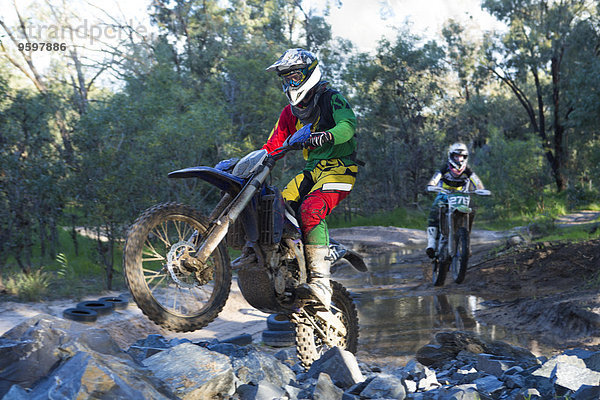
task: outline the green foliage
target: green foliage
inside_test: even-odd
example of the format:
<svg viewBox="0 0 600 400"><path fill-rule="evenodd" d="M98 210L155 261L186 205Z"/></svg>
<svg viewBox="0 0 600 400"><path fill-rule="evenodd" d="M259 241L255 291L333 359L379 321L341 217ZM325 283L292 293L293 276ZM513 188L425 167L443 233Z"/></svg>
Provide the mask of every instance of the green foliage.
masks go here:
<svg viewBox="0 0 600 400"><path fill-rule="evenodd" d="M52 275L40 269L29 273L19 272L8 276L5 281L5 286L8 294L15 296L19 299L25 301L39 301L45 297L52 281Z"/></svg>
<svg viewBox="0 0 600 400"><path fill-rule="evenodd" d="M493 197L488 199L478 198L477 201L481 203L486 213L493 218L504 219L530 212L545 212L547 207L544 189L549 183L548 175L544 162L542 151L535 140L507 140L495 127L489 127L491 136L487 145L476 153L472 164L488 189L492 191Z"/></svg>
<svg viewBox="0 0 600 400"><path fill-rule="evenodd" d="M341 215L332 214L328 222L329 227L334 228L338 228L358 226L391 226L415 229L423 229L427 224L427 213L416 210L399 207L390 211L382 212L370 213L366 215L354 214L348 219Z"/></svg>

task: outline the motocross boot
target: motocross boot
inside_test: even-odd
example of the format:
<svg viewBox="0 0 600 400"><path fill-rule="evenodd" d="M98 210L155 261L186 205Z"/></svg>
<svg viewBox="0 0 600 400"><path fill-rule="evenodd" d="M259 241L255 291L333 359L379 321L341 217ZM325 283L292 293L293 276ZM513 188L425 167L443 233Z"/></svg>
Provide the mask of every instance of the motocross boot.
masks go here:
<svg viewBox="0 0 600 400"><path fill-rule="evenodd" d="M332 291L329 280L330 274L330 267L331 261L329 255L329 246L317 245L306 245L304 247L309 277L309 282L301 286L308 290L313 298L319 301L328 310L331 304Z"/></svg>
<svg viewBox="0 0 600 400"><path fill-rule="evenodd" d="M331 264L332 265L337 261L343 257L347 252L347 250L340 244L334 241L330 241L329 248L330 252Z"/></svg>
<svg viewBox="0 0 600 400"><path fill-rule="evenodd" d="M427 243L426 253L429 257L430 258L434 258L435 254L436 242L438 228L436 227L427 227L427 237L428 245Z"/></svg>

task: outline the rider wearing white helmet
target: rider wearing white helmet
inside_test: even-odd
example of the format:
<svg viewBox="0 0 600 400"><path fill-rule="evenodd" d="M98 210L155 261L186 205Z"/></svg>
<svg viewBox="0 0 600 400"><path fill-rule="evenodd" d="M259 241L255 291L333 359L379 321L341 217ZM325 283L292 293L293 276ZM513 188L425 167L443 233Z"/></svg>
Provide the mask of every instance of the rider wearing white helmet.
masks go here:
<svg viewBox="0 0 600 400"><path fill-rule="evenodd" d="M346 99L337 91L327 87L328 83L323 80L317 57L312 52L299 48L287 50L277 61L267 68L267 71L275 71L282 80L282 86L289 103L282 111L275 126L263 148L270 152L282 146L283 142L304 125L312 124L312 133L303 152L307 162L303 170L283 190L282 195L299 216L309 274L309 283L302 288L329 309L332 292L329 280L331 258L329 248L329 236L325 219L331 212L350 192L354 185L358 169L357 162L354 156L356 148L355 128L356 118Z"/></svg>
<svg viewBox="0 0 600 400"><path fill-rule="evenodd" d="M447 162L440 170L436 172L430 180L427 186L439 186L447 189L462 190L485 189L479 177L468 167L469 150L465 144L457 142L451 145L448 150ZM435 248L439 222L439 204L447 202L447 195L443 193L439 193L436 197L431 207L428 220L427 237L428 241L426 251L427 255L431 258L435 257ZM472 223L474 216L473 214L470 221Z"/></svg>

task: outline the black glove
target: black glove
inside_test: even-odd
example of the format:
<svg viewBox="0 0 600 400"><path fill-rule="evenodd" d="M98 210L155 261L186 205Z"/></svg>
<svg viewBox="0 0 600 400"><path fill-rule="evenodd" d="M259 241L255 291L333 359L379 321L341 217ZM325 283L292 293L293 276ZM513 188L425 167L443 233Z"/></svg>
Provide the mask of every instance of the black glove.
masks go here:
<svg viewBox="0 0 600 400"><path fill-rule="evenodd" d="M333 135L329 132L317 132L311 133L310 137L306 141L304 144L305 148L309 147L314 148L319 147L326 143L333 142Z"/></svg>

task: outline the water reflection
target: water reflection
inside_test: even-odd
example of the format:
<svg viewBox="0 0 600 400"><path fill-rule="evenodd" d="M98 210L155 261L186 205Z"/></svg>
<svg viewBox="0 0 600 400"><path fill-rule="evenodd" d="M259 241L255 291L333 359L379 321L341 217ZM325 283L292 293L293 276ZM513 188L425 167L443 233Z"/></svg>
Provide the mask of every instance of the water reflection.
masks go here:
<svg viewBox="0 0 600 400"><path fill-rule="evenodd" d="M349 266L341 266L333 273L333 278L343 284L352 294L357 304L360 324L359 351L359 358L367 362L385 359L387 363L400 365L415 354L418 349L431 341L437 332L445 330L467 330L475 332L488 340L503 340L513 344L527 347L528 338L520 337L511 337L506 331L495 326L487 326L480 323L474 317L476 311L483 307L483 299L472 295L452 294L417 295L410 290L423 283L422 267L420 263L408 262L405 256L411 252L389 253L367 259L369 273L358 273Z"/></svg>

